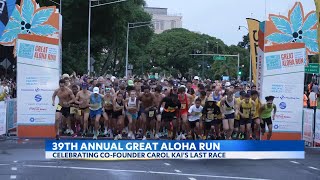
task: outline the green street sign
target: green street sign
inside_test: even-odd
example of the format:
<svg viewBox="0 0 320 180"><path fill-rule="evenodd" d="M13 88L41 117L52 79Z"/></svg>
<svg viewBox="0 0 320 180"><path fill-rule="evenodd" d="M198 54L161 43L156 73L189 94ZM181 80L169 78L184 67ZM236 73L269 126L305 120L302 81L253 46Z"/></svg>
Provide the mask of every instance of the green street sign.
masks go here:
<svg viewBox="0 0 320 180"><path fill-rule="evenodd" d="M227 59L226 58L225 56L213 56L213 60L223 61Z"/></svg>
<svg viewBox="0 0 320 180"><path fill-rule="evenodd" d="M317 63L309 63L307 67L305 67L305 73L308 74L319 74L319 64Z"/></svg>

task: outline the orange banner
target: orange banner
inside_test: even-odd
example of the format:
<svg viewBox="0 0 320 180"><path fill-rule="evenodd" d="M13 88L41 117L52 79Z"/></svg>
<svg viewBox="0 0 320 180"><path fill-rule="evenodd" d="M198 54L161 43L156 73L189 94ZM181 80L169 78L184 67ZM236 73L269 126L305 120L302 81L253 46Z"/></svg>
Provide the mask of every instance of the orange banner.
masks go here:
<svg viewBox="0 0 320 180"><path fill-rule="evenodd" d="M254 19L248 18L247 19L249 34L250 47L252 66L252 75L254 84L258 83L257 82L257 64L258 50L257 52L259 36L258 35L260 23L260 21Z"/></svg>

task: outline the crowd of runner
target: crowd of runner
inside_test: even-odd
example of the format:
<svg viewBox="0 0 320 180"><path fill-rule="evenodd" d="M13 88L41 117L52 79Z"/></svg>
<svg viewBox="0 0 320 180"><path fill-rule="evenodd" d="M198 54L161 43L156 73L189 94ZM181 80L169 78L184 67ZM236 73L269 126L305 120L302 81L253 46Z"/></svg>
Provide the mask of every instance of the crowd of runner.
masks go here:
<svg viewBox="0 0 320 180"><path fill-rule="evenodd" d="M264 135L267 125L268 129L267 140L272 137L272 121L275 117L276 107L273 103L274 96L264 97L267 104L262 104L255 86L249 88L240 84L223 83L219 81L200 81L199 77L195 76L192 81L182 80L151 80L132 79L126 80L100 77L95 79L86 76L80 77L71 77L65 74L59 82L59 87L52 96L52 105L56 107L56 117L55 121L56 133L56 140L60 139L61 134L76 136L88 137L93 135L93 139L103 136L117 140L124 138L131 139L173 139L177 140L194 139L214 139L218 140L227 139L253 139L260 140L261 135ZM59 100L57 105L55 102L57 96Z"/></svg>

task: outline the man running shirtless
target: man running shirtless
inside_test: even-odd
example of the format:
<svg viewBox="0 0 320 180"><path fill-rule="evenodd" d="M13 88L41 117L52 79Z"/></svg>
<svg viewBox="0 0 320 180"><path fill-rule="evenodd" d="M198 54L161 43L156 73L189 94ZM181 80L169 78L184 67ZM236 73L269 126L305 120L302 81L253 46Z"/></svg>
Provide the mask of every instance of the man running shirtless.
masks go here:
<svg viewBox="0 0 320 180"><path fill-rule="evenodd" d="M55 99L57 95L59 99L59 102L56 109L55 121L56 139L57 140L61 139L60 138L60 122L62 118L62 117L66 118L67 124L67 128L72 131L71 128L71 123L69 118L70 114L70 104L74 102L75 101L75 97L73 93L70 89L66 87L65 80L61 79L59 82L59 88L54 91L52 98L52 105L55 106Z"/></svg>
<svg viewBox="0 0 320 180"><path fill-rule="evenodd" d="M160 102L161 104L163 97L164 99L164 95L160 92L162 92L162 86L157 86L155 89L154 95L155 99L154 100L156 105L159 106L160 106ZM155 139L159 139L159 132L161 125L161 113L163 112L156 110L156 130Z"/></svg>
<svg viewBox="0 0 320 180"><path fill-rule="evenodd" d="M81 88L83 89L77 93L76 98L76 103L79 104L79 107L82 112L81 114L83 115L83 129L82 136L84 137L86 134L88 127L88 123L89 115L90 111L89 106L91 92L89 91L88 90L88 84L86 83L82 83Z"/></svg>
<svg viewBox="0 0 320 180"><path fill-rule="evenodd" d="M141 115L142 122L143 136L143 140L146 140L146 133L147 129L151 129L150 136L152 140L154 138L154 134L153 132L155 124L155 120L154 122L155 116L155 109L156 105L154 99L155 99L154 95L150 92L150 87L148 86L144 86L144 93L142 93L139 98L139 99L141 102L141 106L142 110ZM148 128L149 127L151 128Z"/></svg>

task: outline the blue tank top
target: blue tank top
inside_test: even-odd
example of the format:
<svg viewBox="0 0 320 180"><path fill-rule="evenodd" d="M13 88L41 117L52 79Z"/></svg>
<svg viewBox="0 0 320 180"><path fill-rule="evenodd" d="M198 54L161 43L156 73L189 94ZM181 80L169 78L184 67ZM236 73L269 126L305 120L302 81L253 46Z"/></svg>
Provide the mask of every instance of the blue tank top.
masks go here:
<svg viewBox="0 0 320 180"><path fill-rule="evenodd" d="M95 95L96 94L92 94L90 97L90 104L97 104L98 105L97 108L92 109L91 107L92 110L97 110L101 108L102 108L102 102L103 100L101 96L99 94L96 98Z"/></svg>
<svg viewBox="0 0 320 180"><path fill-rule="evenodd" d="M220 101L221 99L221 95L215 96L214 94L213 97L214 101Z"/></svg>

